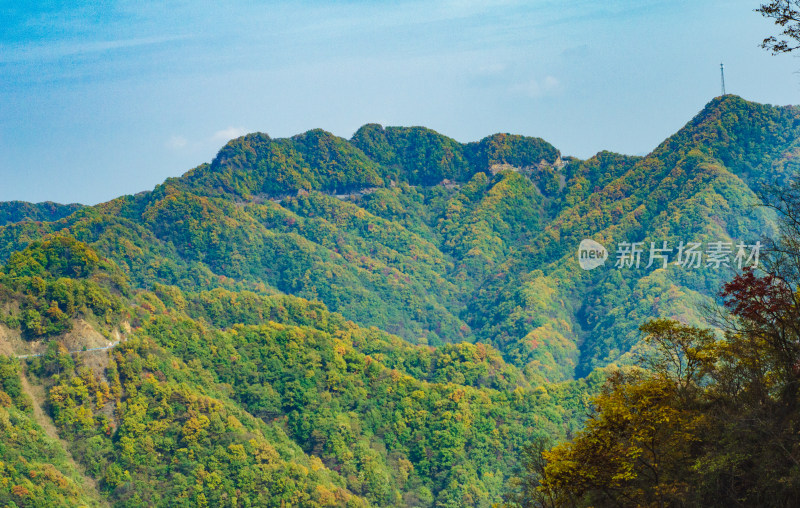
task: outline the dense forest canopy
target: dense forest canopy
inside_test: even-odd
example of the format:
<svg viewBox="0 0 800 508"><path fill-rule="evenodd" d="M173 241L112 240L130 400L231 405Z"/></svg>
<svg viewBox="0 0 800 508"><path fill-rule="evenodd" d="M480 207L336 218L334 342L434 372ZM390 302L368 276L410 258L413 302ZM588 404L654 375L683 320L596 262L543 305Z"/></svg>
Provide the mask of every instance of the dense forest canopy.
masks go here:
<svg viewBox="0 0 800 508"><path fill-rule="evenodd" d="M741 401L728 385L764 369L781 374L763 379L746 403L766 405L782 395L793 365L778 346L755 365L748 331L723 344L707 328L713 325L702 307L727 298L733 313L748 322L747 287L781 293L783 287L751 271L738 276L732 252L726 266L663 263L618 264L618 245L753 245L768 238L787 238L783 212L756 206L770 186L790 183L800 159L800 109L751 103L731 95L714 99L682 129L642 158L603 151L585 161L566 156L542 139L499 133L465 145L424 127L362 126L349 141L319 129L279 140L258 132L230 141L213 160L147 191L94 206L6 203L0 234L0 407L0 505L121 506L491 506L520 493L599 504L606 492L667 503L689 492L710 500L713 486L754 471L742 458L713 455L704 433L716 423L699 410L719 384L728 411ZM640 473L642 434L636 434L605 463L591 462L597 450L621 413L635 432L653 415L670 424L656 428L658 439L680 439L685 446L671 449L656 498ZM608 249L609 261L593 270L580 269L577 246L589 238ZM709 464L702 489L680 476L700 457ZM548 452L544 466L529 444L561 441L577 438ZM737 484L731 495L760 499L762 486ZM780 484L786 463L776 460L762 470ZM583 478L570 464L585 463L596 468ZM636 366L640 357L653 358L648 375ZM676 357L683 370L676 374L662 363ZM714 354L727 359L724 368L709 359Z"/></svg>
<svg viewBox="0 0 800 508"><path fill-rule="evenodd" d="M716 311L718 330L698 328L663 318L650 321L640 327L650 348L636 366L614 372L593 401L593 411L583 430L571 440L548 449L547 437L526 449L526 477L519 482L520 489L512 496L517 506L795 506L800 499L800 480L796 469L800 452L798 398L800 386L800 324L798 292L800 285L800 184L793 183L776 194L770 204L777 210L782 233L771 243L765 264L759 269L745 269L720 289L723 306Z"/></svg>

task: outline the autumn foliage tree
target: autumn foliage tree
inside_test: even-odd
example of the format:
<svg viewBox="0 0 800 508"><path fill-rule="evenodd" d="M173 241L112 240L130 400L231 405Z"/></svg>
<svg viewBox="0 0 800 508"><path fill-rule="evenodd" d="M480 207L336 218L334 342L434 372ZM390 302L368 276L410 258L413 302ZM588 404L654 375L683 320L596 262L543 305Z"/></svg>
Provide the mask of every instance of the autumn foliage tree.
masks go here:
<svg viewBox="0 0 800 508"><path fill-rule="evenodd" d="M716 321L722 333L691 327L669 320L654 320L641 327L650 350L637 367L611 375L603 392L594 400L594 411L577 437L541 453L541 461L531 461L523 494L512 501L523 506L796 506L800 501L800 325L798 294L800 265L800 186L795 183L770 205L779 213L781 235L770 244L769 256L760 270L745 270L723 286L720 295L723 304Z"/></svg>
<svg viewBox="0 0 800 508"><path fill-rule="evenodd" d="M762 4L756 11L768 18L774 20L775 24L783 29L779 37L771 36L764 39L761 45L762 48L769 50L774 54L790 52L800 48L800 1L796 0L773 0L768 3Z"/></svg>

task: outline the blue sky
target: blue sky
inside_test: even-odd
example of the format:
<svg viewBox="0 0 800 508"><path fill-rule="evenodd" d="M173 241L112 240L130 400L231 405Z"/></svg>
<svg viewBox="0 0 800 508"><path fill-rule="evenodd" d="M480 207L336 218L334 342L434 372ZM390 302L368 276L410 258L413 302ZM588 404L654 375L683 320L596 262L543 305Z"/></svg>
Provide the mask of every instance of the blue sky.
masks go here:
<svg viewBox="0 0 800 508"><path fill-rule="evenodd" d="M0 2L0 200L79 202L93 204L146 189L212 158L227 139L256 130L280 138L320 127L348 139L363 123L376 122L385 125L424 125L466 143L500 131L543 137L566 154L585 158L603 149L643 155L691 119L719 90L719 62L725 62L727 91L761 103L800 104L800 62L790 55L772 56L757 44L777 30L753 11L759 0L462 1L322 2L168 2L35 2Z"/></svg>

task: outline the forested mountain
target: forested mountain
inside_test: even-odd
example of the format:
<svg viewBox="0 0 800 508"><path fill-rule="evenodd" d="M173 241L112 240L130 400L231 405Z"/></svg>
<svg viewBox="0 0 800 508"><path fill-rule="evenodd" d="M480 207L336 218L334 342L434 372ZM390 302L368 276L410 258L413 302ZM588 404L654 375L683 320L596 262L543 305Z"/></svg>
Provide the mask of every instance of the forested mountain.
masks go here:
<svg viewBox="0 0 800 508"><path fill-rule="evenodd" d="M26 221L41 221L48 222L57 220L66 217L82 207L82 205L76 204L63 205L51 202L46 202L34 204L20 201L13 201L9 202L0 202L0 225L4 225L17 222Z"/></svg>
<svg viewBox="0 0 800 508"><path fill-rule="evenodd" d="M800 109L755 104L730 95L712 100L690 123L643 158L603 152L585 161L566 157L544 140L500 133L466 145L428 129L364 125L349 141L318 129L282 140L258 132L230 141L213 160L151 190L91 207L5 204L0 239L2 318L0 353L43 355L5 361L1 371L0 503L34 506L48 498L55 505L318 506L488 506L501 500L518 470L523 447L538 435L561 439L580 428L590 395L598 391L609 365L630 363L642 337L638 327L649 317L672 317L689 324L704 324L701 309L734 274L736 244L752 245L775 230L774 215L756 206L766 186L783 184L797 172L800 153ZM731 243L730 267L647 264L651 244L671 246L671 262L680 243ZM582 239L593 239L608 248L609 261L592 271L581 270L577 254ZM618 247L626 242L644 244L641 265L615 267Z"/></svg>

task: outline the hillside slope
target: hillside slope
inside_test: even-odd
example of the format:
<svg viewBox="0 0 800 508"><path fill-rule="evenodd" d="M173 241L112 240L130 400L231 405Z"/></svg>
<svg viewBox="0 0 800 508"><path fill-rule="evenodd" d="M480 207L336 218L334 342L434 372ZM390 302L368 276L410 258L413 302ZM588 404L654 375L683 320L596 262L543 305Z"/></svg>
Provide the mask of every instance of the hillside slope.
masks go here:
<svg viewBox="0 0 800 508"><path fill-rule="evenodd" d="M680 242L752 244L775 229L772 215L757 206L763 185L780 184L797 173L800 153L800 109L760 105L729 95L712 101L690 123L643 158L603 152L585 161L563 156L544 140L500 133L466 145L424 128L364 126L348 141L318 129L283 140L256 133L228 142L214 160L145 192L39 219L15 210L0 231L2 322L18 336L19 354L35 349L45 355L17 363L47 391L50 415L73 456L98 483L103 498L118 506L163 505L175 500L188 505L330 505L487 506L500 500L518 466L524 445L535 436L564 437L580 426L589 395L601 385L604 367L626 363L639 345L638 325L650 317L675 317L692 324L704 321L700 305L713 299L731 268L648 265L649 246L667 242L673 260ZM79 322L103 337L126 339L97 360L65 350ZM578 245L589 237L608 248L606 265L584 272L577 262ZM622 242L645 245L640 266L614 267ZM88 490L69 495L95 501L97 494ZM68 478L77 478L66 464L60 471Z"/></svg>
<svg viewBox="0 0 800 508"><path fill-rule="evenodd" d="M51 224L18 223L0 230L0 253L4 256L51 232L66 230L117 262L139 288L165 282L187 288L224 287L283 292L322 301L328 308L364 325L373 325L417 343L488 342L532 376L555 380L586 374L592 367L614 361L634 345L636 324L649 315L681 315L690 320L700 319L684 301L711 294L729 274L710 270L615 270L608 266L592 272L579 271L574 255L582 238L595 238L612 250L620 242L670 242L753 242L771 229L769 215L753 207L759 182L780 182L797 170L798 110L753 104L731 95L711 101L698 116L643 159L603 152L586 161L563 159L555 148L540 139L499 134L465 145L427 129L363 126L349 142L318 129L286 140L255 133L229 142L213 161L149 191L85 209Z"/></svg>

